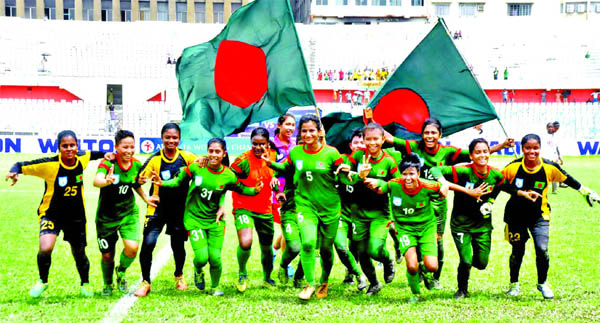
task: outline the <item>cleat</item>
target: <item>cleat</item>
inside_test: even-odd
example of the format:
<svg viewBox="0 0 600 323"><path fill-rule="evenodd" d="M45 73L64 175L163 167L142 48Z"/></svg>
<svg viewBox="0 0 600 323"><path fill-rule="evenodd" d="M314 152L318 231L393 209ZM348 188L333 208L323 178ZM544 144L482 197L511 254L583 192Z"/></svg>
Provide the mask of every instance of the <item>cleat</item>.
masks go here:
<svg viewBox="0 0 600 323"><path fill-rule="evenodd" d="M278 273L278 277L279 281L282 285L286 285L288 283L289 279L289 277L287 272L288 270L282 267L280 267Z"/></svg>
<svg viewBox="0 0 600 323"><path fill-rule="evenodd" d="M377 282L377 284L371 284L368 289L366 293L367 296L373 296L377 294L382 288L383 286L381 283Z"/></svg>
<svg viewBox="0 0 600 323"><path fill-rule="evenodd" d="M433 273L426 271L422 270L424 269L423 266L419 272L420 279L424 282L425 287L429 290L431 290L433 287Z"/></svg>
<svg viewBox="0 0 600 323"><path fill-rule="evenodd" d="M322 283L319 287L316 293L316 297L319 299L322 299L327 297L328 295L328 290L329 284L327 283Z"/></svg>
<svg viewBox="0 0 600 323"><path fill-rule="evenodd" d="M89 283L85 283L80 287L80 291L83 297L92 297L94 296L94 292Z"/></svg>
<svg viewBox="0 0 600 323"><path fill-rule="evenodd" d="M44 291L48 288L48 283L43 283L41 279L36 282L36 283L30 290L29 295L34 298L37 298L41 296Z"/></svg>
<svg viewBox="0 0 600 323"><path fill-rule="evenodd" d="M224 296L224 292L223 291L219 289L215 289L213 293L212 292L212 296L218 296L216 297Z"/></svg>
<svg viewBox="0 0 600 323"><path fill-rule="evenodd" d="M417 295L411 295L408 302L409 302L409 304L413 305L417 304L423 300Z"/></svg>
<svg viewBox="0 0 600 323"><path fill-rule="evenodd" d="M392 261L390 258L388 263L384 265L384 280L386 284L388 284L392 282L395 276L395 270L394 266L395 264L393 260Z"/></svg>
<svg viewBox="0 0 600 323"><path fill-rule="evenodd" d="M442 290L443 287L442 286L439 281L440 280L434 279L431 281L432 285L432 289L435 290Z"/></svg>
<svg viewBox="0 0 600 323"><path fill-rule="evenodd" d="M269 290L274 290L276 287L275 281L271 279L264 281L263 282L262 287Z"/></svg>
<svg viewBox="0 0 600 323"><path fill-rule="evenodd" d="M176 284L176 289L181 291L186 290L188 289L188 285L186 281L185 280L183 275L179 275L181 276L176 276L174 277Z"/></svg>
<svg viewBox="0 0 600 323"><path fill-rule="evenodd" d="M200 290L204 290L205 288L205 283L204 272L202 271L199 273L195 272L194 275L194 282L196 287Z"/></svg>
<svg viewBox="0 0 600 323"><path fill-rule="evenodd" d="M142 281L139 287L135 293L135 296L140 297L145 297L150 292L151 288L151 284L147 281L143 280L145 281Z"/></svg>
<svg viewBox="0 0 600 323"><path fill-rule="evenodd" d="M453 298L457 300L466 298L470 296L468 292L469 291L458 289L456 293L454 294Z"/></svg>
<svg viewBox="0 0 600 323"><path fill-rule="evenodd" d="M343 281L344 284L352 285L354 282L354 278L352 274L347 270L346 271L346 275Z"/></svg>
<svg viewBox="0 0 600 323"><path fill-rule="evenodd" d="M125 276L125 271L119 271L117 266L117 268L115 268L117 284L119 290L123 293L128 293L128 285Z"/></svg>
<svg viewBox="0 0 600 323"><path fill-rule="evenodd" d="M509 296L515 297L519 295L519 283L517 282L513 283L511 283L509 290L505 293Z"/></svg>
<svg viewBox="0 0 600 323"><path fill-rule="evenodd" d="M361 275L362 276L358 276L357 274L356 278L357 284L357 289L360 291L365 290L363 289L367 288L367 281L365 277Z"/></svg>
<svg viewBox="0 0 600 323"><path fill-rule="evenodd" d="M294 268L290 265L288 265L287 270L288 279L289 278L293 278L293 277L295 273L295 272Z"/></svg>
<svg viewBox="0 0 600 323"><path fill-rule="evenodd" d="M247 285L247 275L243 275L241 274L240 273L239 278L236 284L236 289L237 287L238 292L243 293L246 291Z"/></svg>
<svg viewBox="0 0 600 323"><path fill-rule="evenodd" d="M545 300L546 299L553 299L554 297L554 296L553 292L547 284L539 284L538 283L537 288L542 294Z"/></svg>
<svg viewBox="0 0 600 323"><path fill-rule="evenodd" d="M400 250L395 250L395 260L396 264L401 264L403 260L403 256Z"/></svg>
<svg viewBox="0 0 600 323"><path fill-rule="evenodd" d="M301 278L297 279L294 279L293 284L294 288L303 288L304 285L306 285L306 283L305 279Z"/></svg>
<svg viewBox="0 0 600 323"><path fill-rule="evenodd" d="M112 296L113 290L114 287L111 285L105 285L103 288L102 293L101 291L101 296L109 297Z"/></svg>
<svg viewBox="0 0 600 323"><path fill-rule="evenodd" d="M315 288L312 286L308 284L307 283L301 292L300 291L299 298L302 300L310 300L312 296L315 291Z"/></svg>

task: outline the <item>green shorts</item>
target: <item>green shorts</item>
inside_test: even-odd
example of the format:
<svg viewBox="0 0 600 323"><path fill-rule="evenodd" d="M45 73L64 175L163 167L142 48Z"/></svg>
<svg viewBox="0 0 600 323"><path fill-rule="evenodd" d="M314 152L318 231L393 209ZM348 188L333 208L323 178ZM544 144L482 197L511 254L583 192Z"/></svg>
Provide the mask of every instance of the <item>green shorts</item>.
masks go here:
<svg viewBox="0 0 600 323"><path fill-rule="evenodd" d="M286 242L293 241L300 241L300 236L298 222L296 216L295 210L287 210L281 214L281 228L283 237Z"/></svg>
<svg viewBox="0 0 600 323"><path fill-rule="evenodd" d="M137 241L138 243L140 239L140 233L139 216L137 212L125 216L121 219L109 222L96 221L97 241L98 239L99 248L102 253L106 253L114 251L119 234L123 240Z"/></svg>
<svg viewBox="0 0 600 323"><path fill-rule="evenodd" d="M491 231L477 232L464 232L452 231L452 235L458 252L459 254L460 262L470 264L478 264L487 265L491 248Z"/></svg>
<svg viewBox="0 0 600 323"><path fill-rule="evenodd" d="M437 251L436 224L434 223L427 225L420 231L416 231L413 229L409 230L405 229L406 225L396 222L395 225L400 246L401 253L405 254L410 247L417 247L420 251L422 255L427 255L437 257L438 255Z"/></svg>
<svg viewBox="0 0 600 323"><path fill-rule="evenodd" d="M260 241L261 239L261 244L267 240L269 236L272 238L274 234L274 223L272 214L261 214L253 212L248 210L242 209L234 209L235 226L237 231L247 228L251 228L255 227Z"/></svg>
<svg viewBox="0 0 600 323"><path fill-rule="evenodd" d="M387 218L377 218L369 219L353 217L352 224L353 224L352 237L352 241L361 241L365 239L387 239L387 235L389 231L389 224L390 220Z"/></svg>
<svg viewBox="0 0 600 323"><path fill-rule="evenodd" d="M209 247L211 248L222 249L224 239L226 224L222 219L219 223L214 222L209 226L188 231L192 248L195 252L200 249Z"/></svg>

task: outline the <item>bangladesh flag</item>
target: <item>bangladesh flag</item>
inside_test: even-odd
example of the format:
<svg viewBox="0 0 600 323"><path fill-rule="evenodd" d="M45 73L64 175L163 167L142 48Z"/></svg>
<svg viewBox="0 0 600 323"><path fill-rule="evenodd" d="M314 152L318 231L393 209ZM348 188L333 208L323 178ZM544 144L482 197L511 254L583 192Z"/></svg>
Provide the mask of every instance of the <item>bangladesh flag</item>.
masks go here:
<svg viewBox="0 0 600 323"><path fill-rule="evenodd" d="M419 208L423 208L425 205L425 203L423 202L419 202L416 207Z"/></svg>
<svg viewBox="0 0 600 323"><path fill-rule="evenodd" d="M546 183L544 182L536 181L534 184L534 188L542 190L545 188Z"/></svg>
<svg viewBox="0 0 600 323"><path fill-rule="evenodd" d="M408 139L419 138L423 121L430 117L437 118L442 124L444 137L480 123L498 118L497 114L491 102L477 81L451 39L443 19L440 19L430 32L415 48L378 91L368 105L372 110L373 120L378 123L395 136ZM333 138L338 135L337 130L354 127L362 123L361 117L350 117L338 114L329 116L339 119L339 123L345 125L329 128L327 142L336 142Z"/></svg>
<svg viewBox="0 0 600 323"><path fill-rule="evenodd" d="M248 124L272 118L286 112L288 108L295 106L315 106L316 102L289 5L288 0L256 0L240 8L233 13L224 29L211 41L186 48L178 60L176 71L179 84L179 93L183 111L182 137L186 142L224 136L244 130Z"/></svg>
<svg viewBox="0 0 600 323"><path fill-rule="evenodd" d="M83 181L83 174L80 174L76 176L76 182L79 183Z"/></svg>

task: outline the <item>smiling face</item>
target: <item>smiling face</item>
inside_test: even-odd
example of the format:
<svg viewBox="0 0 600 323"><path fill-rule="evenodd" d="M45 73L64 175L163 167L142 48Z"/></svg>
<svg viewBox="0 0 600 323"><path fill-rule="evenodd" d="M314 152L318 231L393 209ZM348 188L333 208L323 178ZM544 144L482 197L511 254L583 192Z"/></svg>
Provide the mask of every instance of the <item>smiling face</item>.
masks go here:
<svg viewBox="0 0 600 323"><path fill-rule="evenodd" d="M438 142L441 136L441 134L439 130L436 126L432 125L427 125L424 129L422 133L422 139L424 143L426 148L429 150L433 150L437 148Z"/></svg>
<svg viewBox="0 0 600 323"><path fill-rule="evenodd" d="M358 136L354 136L352 139L352 140L349 145L349 146L352 152L354 152L360 149L364 149L365 147L365 145L362 137Z"/></svg>
<svg viewBox="0 0 600 323"><path fill-rule="evenodd" d="M208 164L211 168L216 169L221 165L223 159L226 155L226 151L225 151L220 143L214 142L209 145L208 150Z"/></svg>
<svg viewBox="0 0 600 323"><path fill-rule="evenodd" d="M71 136L66 136L61 139L59 146L59 150L62 161L66 164L71 164L74 160L78 150L77 141Z"/></svg>
<svg viewBox="0 0 600 323"><path fill-rule="evenodd" d="M489 146L485 143L481 142L476 144L473 150L469 155L471 159L476 165L481 166L486 166L488 163L490 154L490 150Z"/></svg>
<svg viewBox="0 0 600 323"><path fill-rule="evenodd" d="M252 149L253 153L257 158L261 158L261 157L267 150L268 144L268 140L264 137L260 135L255 135L251 140Z"/></svg>
<svg viewBox="0 0 600 323"><path fill-rule="evenodd" d="M172 128L167 130L163 133L161 137L163 144L164 148L171 151L176 149L179 145L180 139L180 134L176 129Z"/></svg>
<svg viewBox="0 0 600 323"><path fill-rule="evenodd" d="M289 141L289 140L293 134L296 126L295 119L291 117L287 117L282 124L278 124L277 127L279 129L279 133L280 137L285 138Z"/></svg>
<svg viewBox="0 0 600 323"><path fill-rule="evenodd" d="M313 145L317 143L318 143L319 137L319 131L317 127L317 124L313 121L310 121L303 123L301 129L301 136L302 142L309 146Z"/></svg>
<svg viewBox="0 0 600 323"><path fill-rule="evenodd" d="M540 148L541 148L540 144L537 140L533 139L530 139L523 145L522 150L524 157L527 162L536 162L539 158L540 152Z"/></svg>
<svg viewBox="0 0 600 323"><path fill-rule="evenodd" d="M119 157L121 161L126 162L130 162L135 152L135 141L133 137L126 137L122 139L121 139L117 145L116 144L116 148L118 155L118 159Z"/></svg>
<svg viewBox="0 0 600 323"><path fill-rule="evenodd" d="M416 167L409 167L402 171L402 179L404 180L405 188L409 190L413 190L417 188L418 186L418 179L420 175L420 174Z"/></svg>
<svg viewBox="0 0 600 323"><path fill-rule="evenodd" d="M384 142L384 136L380 129L366 129L364 132L364 140L366 148L370 155L374 157L378 156L381 152L381 148Z"/></svg>

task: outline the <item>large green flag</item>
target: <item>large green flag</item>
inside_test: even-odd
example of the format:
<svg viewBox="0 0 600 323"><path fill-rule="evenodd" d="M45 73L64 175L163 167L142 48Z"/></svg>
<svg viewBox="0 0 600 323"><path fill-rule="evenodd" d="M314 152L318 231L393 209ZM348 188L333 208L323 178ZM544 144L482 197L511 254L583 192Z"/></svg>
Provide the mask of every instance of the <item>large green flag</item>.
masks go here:
<svg viewBox="0 0 600 323"><path fill-rule="evenodd" d="M182 138L186 143L216 137L223 137L233 133L243 131L248 124L276 117L294 106L315 106L316 102L290 9L288 0L256 0L236 10L220 34L210 41L205 43L186 48L177 63L177 76L179 83L179 93L183 111Z"/></svg>
<svg viewBox="0 0 600 323"><path fill-rule="evenodd" d="M475 78L454 44L445 25L441 18L436 25L388 79L375 95L368 105L373 111L373 120L382 125L396 136L403 138L419 138L423 121L430 117L437 118L443 126L443 135L445 136L498 117L491 102ZM360 124L362 117L355 117L352 121L352 125ZM344 124L350 123L346 115L340 122ZM328 141L338 133L329 131Z"/></svg>

